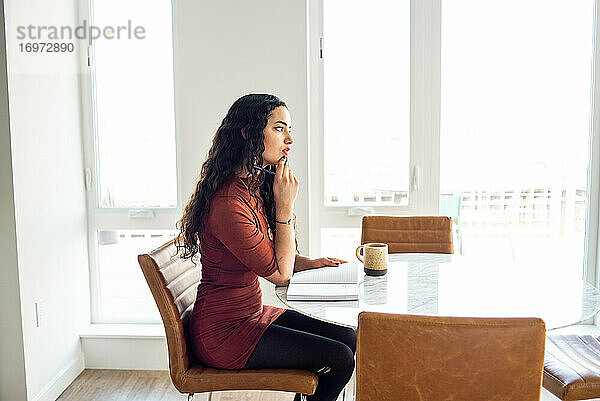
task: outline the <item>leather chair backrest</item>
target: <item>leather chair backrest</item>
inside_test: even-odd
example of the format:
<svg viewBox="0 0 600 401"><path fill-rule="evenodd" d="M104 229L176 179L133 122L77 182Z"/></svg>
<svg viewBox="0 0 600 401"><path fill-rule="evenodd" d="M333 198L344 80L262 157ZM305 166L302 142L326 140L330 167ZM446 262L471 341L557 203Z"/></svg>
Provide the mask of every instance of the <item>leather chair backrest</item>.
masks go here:
<svg viewBox="0 0 600 401"><path fill-rule="evenodd" d="M363 312L359 315L357 357L357 401L372 401L401 400L406 401L429 400L458 400L481 401L495 400L510 401L539 401L541 387L544 355L545 325L540 318L470 318L402 315L368 312Z"/></svg>
<svg viewBox="0 0 600 401"><path fill-rule="evenodd" d="M184 260L179 257L174 239L148 254L143 254L138 256L139 263L157 305L164 324L169 356L169 365L171 377L175 386L179 384L184 373L193 365L198 365L189 342L187 332L190 318L196 298L197 290L201 276L201 269L188 259Z"/></svg>
<svg viewBox="0 0 600 401"><path fill-rule="evenodd" d="M379 242L388 244L388 253L440 253L449 254L453 253L452 224L450 218L445 216L362 216L362 229L361 244L373 242Z"/></svg>

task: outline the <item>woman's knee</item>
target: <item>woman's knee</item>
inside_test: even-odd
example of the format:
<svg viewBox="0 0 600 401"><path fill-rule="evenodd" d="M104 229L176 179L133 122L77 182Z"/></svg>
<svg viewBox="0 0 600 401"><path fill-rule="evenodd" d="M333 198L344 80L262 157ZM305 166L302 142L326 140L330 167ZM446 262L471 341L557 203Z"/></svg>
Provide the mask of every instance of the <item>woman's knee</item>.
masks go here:
<svg viewBox="0 0 600 401"><path fill-rule="evenodd" d="M344 327L343 338L343 343L349 347L353 354L355 354L356 350L357 336L356 332L353 328L349 327Z"/></svg>
<svg viewBox="0 0 600 401"><path fill-rule="evenodd" d="M354 352L347 345L338 342L336 347L332 350L334 353L330 359L332 363L331 362L331 367L335 372L337 374L344 376L351 376L355 366Z"/></svg>
<svg viewBox="0 0 600 401"><path fill-rule="evenodd" d="M355 357L354 359L355 351L348 347L344 350L345 358L345 364L350 372L351 375L355 367Z"/></svg>
<svg viewBox="0 0 600 401"><path fill-rule="evenodd" d="M346 384L351 378L355 368L355 363L354 354L352 350L344 344L343 349L340 355L340 365L335 373L334 373L337 377L338 382L341 383Z"/></svg>

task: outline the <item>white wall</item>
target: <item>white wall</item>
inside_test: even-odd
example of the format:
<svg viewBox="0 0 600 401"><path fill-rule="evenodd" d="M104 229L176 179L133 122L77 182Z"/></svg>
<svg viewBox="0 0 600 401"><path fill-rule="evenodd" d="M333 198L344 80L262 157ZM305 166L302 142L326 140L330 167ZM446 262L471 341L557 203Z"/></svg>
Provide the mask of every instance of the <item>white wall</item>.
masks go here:
<svg viewBox="0 0 600 401"><path fill-rule="evenodd" d="M11 0L6 4L8 65L9 71L9 94L16 229L23 337L28 400L54 400L83 367L79 335L83 327L89 323L89 292L85 200L81 136L81 115L78 68L78 53L42 54L33 55L20 52L15 33L18 25L79 25L78 4L76 0L63 0L50 2L39 0ZM41 327L36 327L34 302L42 300Z"/></svg>
<svg viewBox="0 0 600 401"><path fill-rule="evenodd" d="M14 196L12 174L7 82L4 24L4 2L0 0L0 189L0 252L2 256L0 270L0 319L1 323L0 338L0 400L22 401L26 399L26 387L24 349L22 332L19 287L19 276L17 258L16 225L14 211Z"/></svg>

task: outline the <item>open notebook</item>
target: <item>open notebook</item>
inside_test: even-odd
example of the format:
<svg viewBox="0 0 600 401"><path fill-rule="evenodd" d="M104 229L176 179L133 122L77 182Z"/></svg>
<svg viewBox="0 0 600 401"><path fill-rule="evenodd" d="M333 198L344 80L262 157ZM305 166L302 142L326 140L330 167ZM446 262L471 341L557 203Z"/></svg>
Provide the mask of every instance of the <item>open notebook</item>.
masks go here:
<svg viewBox="0 0 600 401"><path fill-rule="evenodd" d="M299 272L294 274L290 281L287 293L287 301L293 301L305 300L310 301L356 300L359 298L358 281L359 264L355 263L345 263L338 266L321 268Z"/></svg>

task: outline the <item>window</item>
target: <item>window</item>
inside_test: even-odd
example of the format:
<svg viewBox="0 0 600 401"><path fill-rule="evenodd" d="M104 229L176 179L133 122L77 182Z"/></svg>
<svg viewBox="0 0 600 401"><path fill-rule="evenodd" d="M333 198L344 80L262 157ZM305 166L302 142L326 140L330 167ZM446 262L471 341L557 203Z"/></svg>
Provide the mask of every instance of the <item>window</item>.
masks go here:
<svg viewBox="0 0 600 401"><path fill-rule="evenodd" d="M88 187L88 197L90 260L92 283L92 322L160 322L159 314L137 261L137 255L151 250L175 236L174 227L179 207L174 108L171 4L168 0L159 2L102 0L90 2L90 24L99 28L112 27L116 34L118 27L126 27L119 38L98 37L91 42L89 50L90 57L89 80L86 94L94 120L89 122L90 135L86 136L86 176ZM129 34L137 27L138 35Z"/></svg>
<svg viewBox="0 0 600 401"><path fill-rule="evenodd" d="M520 262L537 263L581 272L584 256L589 131L591 104L594 0L541 2L537 0L506 1L501 4L478 0L454 0L443 4L442 21L441 176L442 204L445 196L463 196L460 218L464 254L497 254ZM465 19L465 14L477 17Z"/></svg>
<svg viewBox="0 0 600 401"><path fill-rule="evenodd" d="M460 223L464 254L497 252L517 261L570 266L576 275L581 273L585 254L589 154L594 24L594 1L538 0L495 2L487 0L367 2L316 0L310 4L318 10L311 19L311 117L319 121L311 126L313 157L311 165L323 167L325 177L321 180L312 174L312 249L319 254L338 254L352 258L360 237L360 217L365 214L437 214L441 208ZM558 250L553 261L540 258L547 248Z"/></svg>
<svg viewBox="0 0 600 401"><path fill-rule="evenodd" d="M428 6L407 1L378 0L370 2L333 0L318 0L310 4L321 12L312 14L311 35L311 166L318 166L312 174L311 219L311 249L315 254L328 253L354 258L354 249L343 248L343 244L358 244L361 217L366 214L435 214L438 208L439 174L433 174L439 162L439 124L435 124L439 116L439 87L432 85L439 80L439 58L432 56L439 47L439 37L434 28L440 19L420 9ZM410 20L416 6L420 11L418 24Z"/></svg>
<svg viewBox="0 0 600 401"><path fill-rule="evenodd" d="M372 2L356 1L325 1L324 6L324 36L326 40L323 89L324 93L323 119L324 125L324 201L326 206L343 206L376 205L407 206L409 193L410 137L410 10L409 3L395 0L377 0Z"/></svg>

